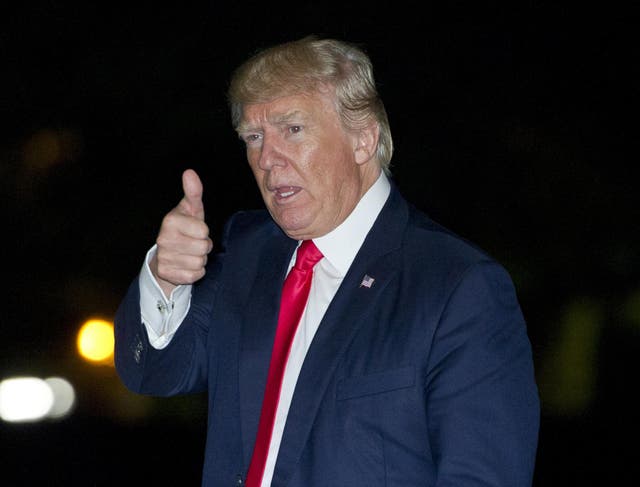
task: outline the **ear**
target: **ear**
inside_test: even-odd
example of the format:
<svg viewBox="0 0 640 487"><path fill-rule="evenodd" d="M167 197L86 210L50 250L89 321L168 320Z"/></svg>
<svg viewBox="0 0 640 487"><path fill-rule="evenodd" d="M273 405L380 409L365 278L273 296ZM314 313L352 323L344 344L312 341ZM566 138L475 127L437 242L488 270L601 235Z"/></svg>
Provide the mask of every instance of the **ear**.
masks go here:
<svg viewBox="0 0 640 487"><path fill-rule="evenodd" d="M375 157L379 136L379 126L375 121L371 121L367 126L362 128L355 133L355 146L354 151L356 163L362 165Z"/></svg>

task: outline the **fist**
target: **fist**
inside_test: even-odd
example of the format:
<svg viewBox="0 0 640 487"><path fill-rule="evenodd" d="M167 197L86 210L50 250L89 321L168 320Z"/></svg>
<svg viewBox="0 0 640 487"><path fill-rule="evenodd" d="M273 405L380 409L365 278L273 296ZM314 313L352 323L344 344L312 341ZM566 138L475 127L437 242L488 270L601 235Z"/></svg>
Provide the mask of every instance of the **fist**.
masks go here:
<svg viewBox="0 0 640 487"><path fill-rule="evenodd" d="M204 208L202 200L203 190L202 182L195 171L188 169L182 174L182 183L184 195L179 204L164 217L156 240L157 246L157 253L150 263L150 269L168 297L175 286L185 284L192 284L204 276L207 257L214 245L209 237L209 229L204 220Z"/></svg>

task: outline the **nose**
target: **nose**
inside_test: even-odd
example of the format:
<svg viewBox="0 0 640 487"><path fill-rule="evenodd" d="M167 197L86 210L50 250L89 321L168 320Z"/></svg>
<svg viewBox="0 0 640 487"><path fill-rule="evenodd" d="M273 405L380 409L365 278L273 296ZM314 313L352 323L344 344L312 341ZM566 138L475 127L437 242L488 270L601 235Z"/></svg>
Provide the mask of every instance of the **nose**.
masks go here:
<svg viewBox="0 0 640 487"><path fill-rule="evenodd" d="M272 170L275 166L283 166L285 163L285 158L281 149L280 145L275 136L265 134L263 138L257 163L259 168L266 171Z"/></svg>

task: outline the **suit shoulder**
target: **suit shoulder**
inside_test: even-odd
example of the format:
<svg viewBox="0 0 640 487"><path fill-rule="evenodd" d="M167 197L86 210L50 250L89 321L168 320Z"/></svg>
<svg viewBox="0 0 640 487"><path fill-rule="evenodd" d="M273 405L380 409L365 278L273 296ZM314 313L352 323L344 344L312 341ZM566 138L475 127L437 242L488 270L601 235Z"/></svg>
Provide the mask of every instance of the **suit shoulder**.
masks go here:
<svg viewBox="0 0 640 487"><path fill-rule="evenodd" d="M405 248L416 258L422 257L445 264L450 268L459 267L466 268L478 263L498 263L486 251L473 242L461 236L450 229L433 220L424 213L413 207L410 210L409 222L405 238Z"/></svg>
<svg viewBox="0 0 640 487"><path fill-rule="evenodd" d="M413 278L421 282L429 281L446 294L457 288L461 282L469 282L471 286L480 283L496 292L496 296L508 296L511 300L515 290L511 276L503 265L476 244L434 221L418 210L411 210L403 246L404 266ZM479 286L474 290L483 288Z"/></svg>
<svg viewBox="0 0 640 487"><path fill-rule="evenodd" d="M229 218L225 225L222 239L226 247L230 244L236 244L245 241L250 241L257 238L262 238L274 234L283 233L275 224L269 214L266 210L244 210L235 213Z"/></svg>

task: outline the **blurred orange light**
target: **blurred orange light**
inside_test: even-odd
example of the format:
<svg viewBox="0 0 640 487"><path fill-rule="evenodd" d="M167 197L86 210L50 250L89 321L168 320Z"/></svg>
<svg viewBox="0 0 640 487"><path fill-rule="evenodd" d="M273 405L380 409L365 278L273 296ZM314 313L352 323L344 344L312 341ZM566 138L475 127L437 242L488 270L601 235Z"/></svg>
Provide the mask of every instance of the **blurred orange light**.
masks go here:
<svg viewBox="0 0 640 487"><path fill-rule="evenodd" d="M107 321L99 319L90 319L83 324L77 336L77 345L80 355L85 359L91 362L98 363L106 363L111 362L114 350L114 335L113 324Z"/></svg>

